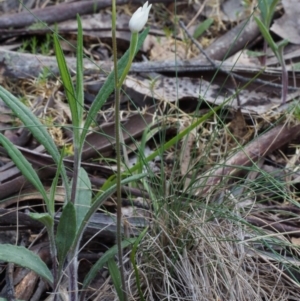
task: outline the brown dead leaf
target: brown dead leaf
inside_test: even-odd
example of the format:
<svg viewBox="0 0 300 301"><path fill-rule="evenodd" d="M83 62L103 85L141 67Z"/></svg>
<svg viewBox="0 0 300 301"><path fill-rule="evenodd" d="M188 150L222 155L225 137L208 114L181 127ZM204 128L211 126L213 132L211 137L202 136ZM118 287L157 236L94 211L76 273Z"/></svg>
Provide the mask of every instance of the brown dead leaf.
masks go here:
<svg viewBox="0 0 300 301"><path fill-rule="evenodd" d="M80 18L82 19L83 33L86 40L87 37L92 38L97 38L92 40L97 40L98 38L111 40L111 14L107 14L102 12L102 13L95 14L83 16ZM116 32L117 36L118 42L126 40L124 41L130 42L130 32L128 27L128 23L130 18L128 15L123 14L119 14L117 20L116 19L117 24L116 25L117 29L123 29ZM77 19L72 19L67 21L59 23L59 28L63 30L63 32L72 32L77 35Z"/></svg>
<svg viewBox="0 0 300 301"><path fill-rule="evenodd" d="M188 136L184 139L183 143L180 156L180 166L181 174L185 179L184 185L186 189L189 186L190 180L186 175L188 174L191 167L192 157L192 152L194 148L195 136L192 132L188 134Z"/></svg>
<svg viewBox="0 0 300 301"><path fill-rule="evenodd" d="M198 78L190 78L186 77L178 78L174 78L161 76L153 80L141 78L127 77L125 83L126 89L131 89L141 94L164 101L173 102L182 99L194 98L198 100L202 99L210 103L217 105L221 104L228 100L232 96L234 96L229 100L228 105L234 108L241 108L242 113L255 113L259 115L266 113L272 108L281 104L281 94L264 90L243 90L239 91L240 105L239 105L235 96L235 90L223 86L223 87ZM288 102L299 93L297 92L288 94Z"/></svg>
<svg viewBox="0 0 300 301"><path fill-rule="evenodd" d="M176 60L180 59L183 60L187 58L187 49L186 45L182 42L176 41L171 38L163 37L158 40L159 39L152 40L153 45L150 54L151 61L155 61Z"/></svg>
<svg viewBox="0 0 300 301"><path fill-rule="evenodd" d="M188 187L190 183L190 178L186 176L188 175L191 169L193 163L192 154L195 149L195 144L197 133L197 128L188 133L189 134L182 140L182 144L180 154L180 168L181 174L184 180L184 187L186 188ZM189 126L190 126L190 122L186 121L182 121L180 126L179 131L183 131L185 129Z"/></svg>
<svg viewBox="0 0 300 301"><path fill-rule="evenodd" d="M299 246L300 246L300 238L292 237L291 240L292 244Z"/></svg>
<svg viewBox="0 0 300 301"><path fill-rule="evenodd" d="M244 117L241 111L241 109L239 109L234 113L234 117L229 126L229 128L232 134L236 139L236 140L242 144L246 143L245 139L248 133L248 128Z"/></svg>
<svg viewBox="0 0 300 301"><path fill-rule="evenodd" d="M257 57L250 56L247 51L243 50L239 51L235 54L227 59L226 60L227 63L235 64L237 63L246 67L244 68L249 68L249 66L260 66L260 63ZM275 62L278 63L278 61Z"/></svg>
<svg viewBox="0 0 300 301"><path fill-rule="evenodd" d="M11 115L7 114L1 114L0 117L0 128L3 129L2 123L3 124L9 124L14 123L12 122L16 119Z"/></svg>
<svg viewBox="0 0 300 301"><path fill-rule="evenodd" d="M299 19L300 9L300 4L299 0L282 0L282 4L284 8L285 12L285 14L280 18L274 21L274 22L271 28L272 31L284 39L290 40L288 41L290 42L299 45L300 43L300 23Z"/></svg>
<svg viewBox="0 0 300 301"><path fill-rule="evenodd" d="M39 280L39 276L34 272L32 271L28 271L28 274L23 277L22 281L20 281L15 288L15 292L16 298L24 300L29 300L32 295L37 284Z"/></svg>
<svg viewBox="0 0 300 301"><path fill-rule="evenodd" d="M221 7L222 7L223 15L223 21L238 22L244 19L249 15L250 11L251 10L247 11L246 9L247 7L243 2L234 0L226 0Z"/></svg>
<svg viewBox="0 0 300 301"><path fill-rule="evenodd" d="M225 22L229 21L232 22L237 22L242 20L246 18L249 13L246 9L248 7L245 5L243 5L241 1L231 0L220 1L218 0L217 1L209 0L206 4L202 14L201 15L219 20ZM203 2L198 3L194 5L196 11L201 7L202 3Z"/></svg>

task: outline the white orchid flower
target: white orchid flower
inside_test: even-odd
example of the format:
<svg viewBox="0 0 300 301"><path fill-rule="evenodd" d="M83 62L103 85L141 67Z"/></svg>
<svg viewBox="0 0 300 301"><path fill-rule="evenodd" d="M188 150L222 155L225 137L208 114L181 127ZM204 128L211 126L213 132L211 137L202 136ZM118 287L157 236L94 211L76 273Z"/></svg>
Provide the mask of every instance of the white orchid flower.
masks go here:
<svg viewBox="0 0 300 301"><path fill-rule="evenodd" d="M129 22L129 26L131 33L131 37L129 51L129 56L127 64L123 71L118 83L118 88L122 88L121 87L130 69L133 60L136 53L138 42L139 37L139 33L143 28L147 22L148 20L149 12L151 8L152 4L151 3L148 7L148 0L143 6L138 8L134 13L131 18Z"/></svg>
<svg viewBox="0 0 300 301"><path fill-rule="evenodd" d="M151 3L148 7L148 1L142 6L144 7L139 7L134 13L131 18L129 22L129 27L132 33L137 33L142 30L146 23L147 23L148 19L149 12L151 8L152 4Z"/></svg>

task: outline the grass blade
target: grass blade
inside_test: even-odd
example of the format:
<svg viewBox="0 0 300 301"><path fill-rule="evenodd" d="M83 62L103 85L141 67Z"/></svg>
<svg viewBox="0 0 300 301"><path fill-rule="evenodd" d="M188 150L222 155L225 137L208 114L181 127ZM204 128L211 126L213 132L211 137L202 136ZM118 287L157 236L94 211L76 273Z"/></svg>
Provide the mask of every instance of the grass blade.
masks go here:
<svg viewBox="0 0 300 301"><path fill-rule="evenodd" d="M117 246L118 245L115 245L104 253L99 260L95 263L86 276L83 282L82 290L84 291L88 286L92 280L96 277L98 271L111 259L118 253ZM136 238L127 238L129 239L123 241L122 244L122 249L123 249L133 244L136 240Z"/></svg>
<svg viewBox="0 0 300 301"><path fill-rule="evenodd" d="M148 227L143 230L135 241L131 252L130 259L133 266L136 279L137 288L139 293L140 299L142 301L144 301L145 300L142 292L140 281L137 264L136 265L135 257L138 246L140 242L148 231Z"/></svg>
<svg viewBox="0 0 300 301"><path fill-rule="evenodd" d="M192 130L205 121L218 111L223 108L223 106L227 103L229 99L220 105L214 108L209 112L204 115L189 126L179 133L174 137L168 141L160 148L155 151L147 157L142 159L144 160L142 161L138 161L133 167L129 169L129 172L132 173L136 171L141 169L141 164L144 164L152 160L157 156L158 156L165 151L177 143L185 136L191 132Z"/></svg>

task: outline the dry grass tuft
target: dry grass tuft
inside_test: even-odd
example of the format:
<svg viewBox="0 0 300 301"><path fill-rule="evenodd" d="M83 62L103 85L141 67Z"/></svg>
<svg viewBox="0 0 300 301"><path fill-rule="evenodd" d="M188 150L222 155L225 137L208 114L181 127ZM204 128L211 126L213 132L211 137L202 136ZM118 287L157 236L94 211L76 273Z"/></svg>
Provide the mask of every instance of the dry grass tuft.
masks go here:
<svg viewBox="0 0 300 301"><path fill-rule="evenodd" d="M146 300L242 300L292 300L296 300L299 285L284 272L283 256L278 255L275 261L273 257L276 247L288 243L282 238L271 239L274 249L270 248L265 253L264 239L259 239L259 235L254 228L237 219L216 217L213 210L204 210L199 211L181 212L179 216L166 212L154 222L153 229L143 241L140 247L137 257L143 291ZM135 289L131 288L131 300L139 300L137 293L132 293ZM250 237L257 237L255 245L252 241L246 241ZM135 282L132 276L132 286ZM269 253L270 257L262 254Z"/></svg>

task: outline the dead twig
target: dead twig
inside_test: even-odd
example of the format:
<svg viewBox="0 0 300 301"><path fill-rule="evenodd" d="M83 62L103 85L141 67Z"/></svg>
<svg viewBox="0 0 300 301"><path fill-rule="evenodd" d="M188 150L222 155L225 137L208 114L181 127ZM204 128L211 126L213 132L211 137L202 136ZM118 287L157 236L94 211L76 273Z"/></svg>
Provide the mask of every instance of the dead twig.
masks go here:
<svg viewBox="0 0 300 301"><path fill-rule="evenodd" d="M220 167L216 169L215 167L211 168L204 174L200 176L198 181L195 181L194 187L198 187L195 193L197 195L205 194L213 189L217 188L221 181L226 177L230 177L239 171L244 167L255 163L259 159L274 151L295 138L300 135L300 125L297 125L290 128L286 125L279 125L266 133L261 135L255 140L251 142L246 146L241 149L231 157L223 162L218 164Z"/></svg>

